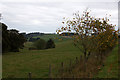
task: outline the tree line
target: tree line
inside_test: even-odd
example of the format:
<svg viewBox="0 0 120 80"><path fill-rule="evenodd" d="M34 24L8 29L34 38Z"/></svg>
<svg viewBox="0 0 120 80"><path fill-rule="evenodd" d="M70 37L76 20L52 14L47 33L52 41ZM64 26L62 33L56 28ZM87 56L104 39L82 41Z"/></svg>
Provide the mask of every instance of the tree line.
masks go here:
<svg viewBox="0 0 120 80"><path fill-rule="evenodd" d="M28 41L33 42L38 40L40 38L32 38L35 37L47 35L54 35L56 33L46 33L34 32L28 33L22 32L24 33L20 33L23 35L24 35L24 36L27 40Z"/></svg>
<svg viewBox="0 0 120 80"><path fill-rule="evenodd" d="M7 29L8 27L6 24L2 23L1 22L2 26L2 51L3 53L8 52L19 52L19 49L24 47L24 42L26 42L26 38L21 34L20 34L18 30L14 29L9 30Z"/></svg>

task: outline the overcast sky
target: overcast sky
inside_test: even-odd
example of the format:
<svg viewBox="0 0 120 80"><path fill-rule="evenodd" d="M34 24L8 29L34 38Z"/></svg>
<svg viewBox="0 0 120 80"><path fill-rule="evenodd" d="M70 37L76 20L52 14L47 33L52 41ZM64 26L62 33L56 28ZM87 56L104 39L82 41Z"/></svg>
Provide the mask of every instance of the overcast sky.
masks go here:
<svg viewBox="0 0 120 80"><path fill-rule="evenodd" d="M72 17L74 12L75 12L79 11L81 15L85 9L88 8L92 11L89 13L93 16L100 18L105 17L106 17L106 13L107 14L113 15L112 16L108 18L110 18L110 23L118 26L118 0L96 0L90 0L92 1L86 0L70 0L72 1L64 0L58 0L57 2L54 0L49 1L47 0L0 0L0 13L2 13L2 18L3 16L2 22L3 22L7 25L9 29L16 29L20 31L21 32L28 32L26 33L33 32L56 32L56 29L62 26L63 17ZM116 27L116 31L117 29L119 27Z"/></svg>

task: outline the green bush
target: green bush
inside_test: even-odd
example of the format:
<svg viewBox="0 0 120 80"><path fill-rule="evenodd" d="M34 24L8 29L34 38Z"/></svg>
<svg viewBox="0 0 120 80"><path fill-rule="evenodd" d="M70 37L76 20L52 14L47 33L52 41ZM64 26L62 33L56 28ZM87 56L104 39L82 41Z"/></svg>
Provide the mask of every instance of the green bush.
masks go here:
<svg viewBox="0 0 120 80"><path fill-rule="evenodd" d="M46 41L42 39L40 39L34 42L34 45L37 49L41 50L46 48Z"/></svg>
<svg viewBox="0 0 120 80"><path fill-rule="evenodd" d="M51 39L50 38L47 42L46 47L46 49L53 48L55 48L55 45L53 40Z"/></svg>

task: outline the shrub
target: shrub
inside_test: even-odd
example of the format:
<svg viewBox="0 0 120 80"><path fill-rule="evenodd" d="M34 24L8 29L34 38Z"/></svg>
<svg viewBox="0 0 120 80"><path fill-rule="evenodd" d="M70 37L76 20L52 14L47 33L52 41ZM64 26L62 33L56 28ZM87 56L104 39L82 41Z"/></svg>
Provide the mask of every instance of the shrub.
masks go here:
<svg viewBox="0 0 120 80"><path fill-rule="evenodd" d="M35 47L40 50L43 49L47 48L46 47L46 41L42 39L40 39L36 41L35 40L34 45Z"/></svg>
<svg viewBox="0 0 120 80"><path fill-rule="evenodd" d="M109 20L106 16L106 18L97 18L90 16L89 12L87 11L88 10L84 11L82 16L80 16L79 12L72 14L74 15L73 18L69 19L70 18L64 18L66 17L62 18L65 20L62 22L64 26L63 26L60 28L58 28L57 33L58 35L61 32L66 31L70 33L71 32L73 32L79 35L74 35L73 37L73 41L75 46L80 49L80 50L84 55L85 59L87 59L87 55L90 55L91 53L95 53L99 55L101 55L101 54L109 49L113 48L116 44L115 45L117 38L117 30L116 32L115 27L116 25L109 24Z"/></svg>
<svg viewBox="0 0 120 80"><path fill-rule="evenodd" d="M55 48L55 44L53 40L51 39L50 38L47 42L46 47L46 49L51 48Z"/></svg>

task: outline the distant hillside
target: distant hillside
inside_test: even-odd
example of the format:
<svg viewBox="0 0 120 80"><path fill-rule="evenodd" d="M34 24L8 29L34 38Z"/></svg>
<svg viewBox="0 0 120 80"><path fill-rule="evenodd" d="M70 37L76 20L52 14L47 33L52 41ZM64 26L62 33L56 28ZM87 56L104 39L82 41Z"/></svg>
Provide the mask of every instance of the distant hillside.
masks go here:
<svg viewBox="0 0 120 80"><path fill-rule="evenodd" d="M24 35L25 38L29 40L30 38L35 37L46 35L51 35L56 33L43 33L37 32L33 32L31 33L27 33L29 34L23 33L20 34Z"/></svg>
<svg viewBox="0 0 120 80"><path fill-rule="evenodd" d="M61 36L73 36L78 34L76 33L74 33L64 32L59 35Z"/></svg>

